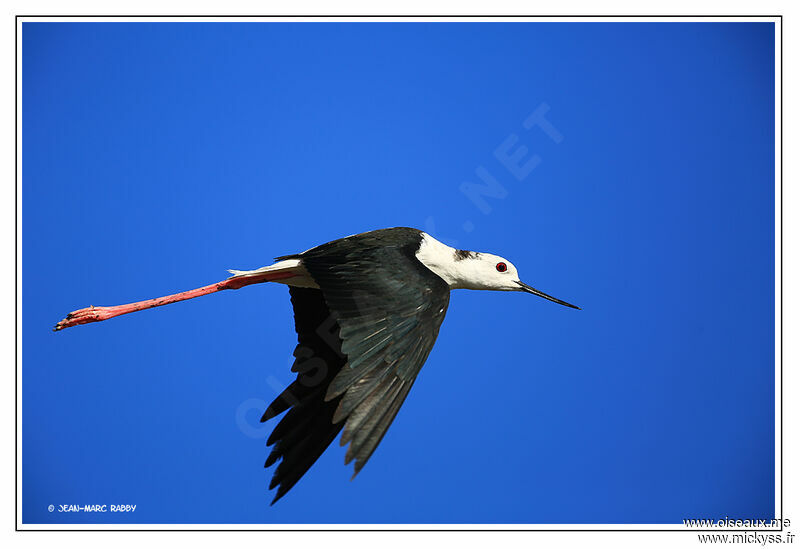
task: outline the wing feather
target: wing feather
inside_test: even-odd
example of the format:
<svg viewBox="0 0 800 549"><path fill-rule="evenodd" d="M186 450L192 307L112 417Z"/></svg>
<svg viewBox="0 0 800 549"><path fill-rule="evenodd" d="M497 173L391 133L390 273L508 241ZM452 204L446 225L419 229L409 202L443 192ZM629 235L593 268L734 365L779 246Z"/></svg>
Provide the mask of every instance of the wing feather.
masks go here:
<svg viewBox="0 0 800 549"><path fill-rule="evenodd" d="M327 387L346 362L346 356L341 353L341 341L338 337L338 326L331 322L331 316L321 292L317 289L289 287L295 314L295 326L298 336L298 344L294 354L296 359L291 371L298 372L297 379L271 403L261 420L266 421L289 410L273 430L266 442L273 447L265 462L265 467L269 467L280 461L270 483L270 489L278 487L273 504L289 491L330 444L343 427L343 422L333 422L333 416L338 404L338 399L326 401L324 397Z"/></svg>
<svg viewBox="0 0 800 549"><path fill-rule="evenodd" d="M419 245L420 231L400 228L375 231L331 242L286 259L299 258L320 289L290 288L298 337L294 370L299 376L270 406L264 414L265 420L288 410L267 441L275 445L264 466L280 461L269 488L279 487L275 502L296 483L342 429L341 446L349 444L345 458L346 465L355 459L354 476L363 468L383 438L406 398L435 341L449 302L449 289L446 283L418 261L415 254ZM327 319L335 322L338 345L325 344L318 328ZM321 356L325 359L326 370L307 364ZM312 349L311 359L304 349Z"/></svg>

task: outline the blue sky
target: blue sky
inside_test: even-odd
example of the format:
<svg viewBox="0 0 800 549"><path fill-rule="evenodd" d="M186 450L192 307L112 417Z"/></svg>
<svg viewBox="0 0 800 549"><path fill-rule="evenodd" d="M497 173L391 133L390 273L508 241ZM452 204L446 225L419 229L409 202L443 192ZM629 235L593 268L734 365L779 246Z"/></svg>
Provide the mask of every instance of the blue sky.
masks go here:
<svg viewBox="0 0 800 549"><path fill-rule="evenodd" d="M774 515L774 31L768 23L495 23L491 24L25 23L23 27L22 358L23 522L274 523L674 523L693 517L770 518ZM120 304L201 286L225 278L227 268L248 269L341 236L389 226L413 226L460 247L509 257L527 283L584 308L574 311L525 294L455 291L437 343L404 406L370 462L353 482L336 442L283 500L269 508L265 438L274 425L257 423L264 406L292 379L289 369L295 339L287 290L276 284L222 293L55 334L49 328L69 311L86 306ZM48 505L137 504L134 514L47 512ZM536 111L551 125L526 124ZM483 195L463 190L483 184Z"/></svg>

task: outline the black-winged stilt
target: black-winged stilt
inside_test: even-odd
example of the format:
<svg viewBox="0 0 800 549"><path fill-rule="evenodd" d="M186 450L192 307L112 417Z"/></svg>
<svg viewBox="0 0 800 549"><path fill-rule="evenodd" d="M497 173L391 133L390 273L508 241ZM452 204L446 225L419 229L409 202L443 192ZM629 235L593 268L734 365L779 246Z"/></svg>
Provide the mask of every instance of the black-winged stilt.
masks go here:
<svg viewBox="0 0 800 549"><path fill-rule="evenodd" d="M269 487L278 489L272 504L283 496L308 470L342 429L341 445L349 444L344 463L355 460L354 477L369 459L390 426L432 348L447 309L451 289L525 291L571 308L579 308L550 296L521 282L514 265L500 256L454 249L413 228L388 228L337 239L301 253L276 258L275 264L251 271L230 271L234 276L215 284L155 299L111 307L91 307L72 312L54 327L55 331L228 289L237 289L254 283L277 282L289 285L298 339L292 371L298 376L268 407L261 420L268 420L288 410L269 436L267 444L274 447L265 462L265 468L280 460Z"/></svg>

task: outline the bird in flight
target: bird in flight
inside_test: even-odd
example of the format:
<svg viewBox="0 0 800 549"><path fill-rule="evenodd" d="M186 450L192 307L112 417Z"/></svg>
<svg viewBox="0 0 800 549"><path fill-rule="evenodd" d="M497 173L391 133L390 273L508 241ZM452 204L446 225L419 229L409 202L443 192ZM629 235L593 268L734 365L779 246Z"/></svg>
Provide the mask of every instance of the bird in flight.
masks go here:
<svg viewBox="0 0 800 549"><path fill-rule="evenodd" d="M416 229L399 227L377 230L338 239L297 254L278 257L274 264L251 271L230 270L232 277L215 284L159 298L111 307L90 307L72 312L55 326L55 331L225 290L263 282L278 282L289 286L298 341L291 370L298 376L268 407L260 421L267 421L285 412L266 442L272 449L265 462L265 468L278 462L269 489L278 488L272 504L287 494L342 430L341 445L348 445L344 464L355 461L353 477L364 467L389 428L433 346L447 309L451 289L462 289L528 292L573 309L580 308L555 298L520 281L515 265L496 255L455 249Z"/></svg>

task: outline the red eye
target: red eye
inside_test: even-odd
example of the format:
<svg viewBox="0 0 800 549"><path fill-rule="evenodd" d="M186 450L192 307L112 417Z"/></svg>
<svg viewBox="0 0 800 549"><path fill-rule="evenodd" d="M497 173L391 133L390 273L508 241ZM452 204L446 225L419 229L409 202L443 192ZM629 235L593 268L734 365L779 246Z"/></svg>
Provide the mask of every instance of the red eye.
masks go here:
<svg viewBox="0 0 800 549"><path fill-rule="evenodd" d="M507 265L503 262L499 262L496 266L497 271L502 273L507 271Z"/></svg>

